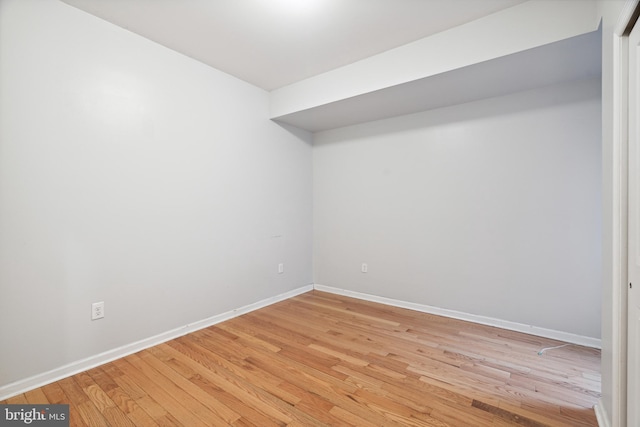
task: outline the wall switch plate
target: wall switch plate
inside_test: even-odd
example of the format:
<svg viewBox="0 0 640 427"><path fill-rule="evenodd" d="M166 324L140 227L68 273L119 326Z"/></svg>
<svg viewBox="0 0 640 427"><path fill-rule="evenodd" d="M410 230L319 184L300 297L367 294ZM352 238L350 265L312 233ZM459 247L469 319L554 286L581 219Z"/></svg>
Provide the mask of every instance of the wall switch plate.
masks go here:
<svg viewBox="0 0 640 427"><path fill-rule="evenodd" d="M363 273L367 273L368 269L368 265L365 263L363 263L361 268L361 272Z"/></svg>
<svg viewBox="0 0 640 427"><path fill-rule="evenodd" d="M104 302L97 302L92 304L92 315L91 319L94 320L104 318Z"/></svg>
<svg viewBox="0 0 640 427"><path fill-rule="evenodd" d="M278 264L278 272L279 274L283 274L284 270L284 266L283 263L279 263L281 264Z"/></svg>

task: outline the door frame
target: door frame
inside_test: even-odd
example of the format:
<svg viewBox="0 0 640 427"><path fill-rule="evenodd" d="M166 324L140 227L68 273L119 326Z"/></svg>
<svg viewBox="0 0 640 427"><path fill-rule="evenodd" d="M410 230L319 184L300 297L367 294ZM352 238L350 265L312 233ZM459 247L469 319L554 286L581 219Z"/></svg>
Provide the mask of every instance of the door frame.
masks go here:
<svg viewBox="0 0 640 427"><path fill-rule="evenodd" d="M635 177L631 177L628 170L630 137L631 133L631 124L634 119L631 115L630 106L631 97L634 96L637 105L637 96L631 94L631 78L636 79L631 73L632 69L632 65L630 61L630 49L632 49L630 41L630 34L634 31L638 31L640 11L640 5L638 0L633 1L627 0L623 13L629 14L621 16L621 22L627 21L626 25L622 33L621 44L623 54L620 63L621 72L626 70L626 77L622 81L626 86L621 93L622 96L620 100L625 102L626 111L620 116L622 129L626 131L626 134L622 134L620 139L626 147L626 162L621 166L627 166L626 175L628 184L630 179L635 179ZM628 424L631 413L630 408L637 405L637 402L632 402L631 383L628 381L631 364L636 362L629 359L631 354L629 352L631 340L638 340L637 336L633 336L633 331L629 330L630 321L629 304L629 291L631 284L629 282L629 287L625 286L624 296L626 312L626 321L623 326L627 329L622 336L627 338L624 346L626 359L624 364L625 370L624 381L621 381L621 387L624 383L626 395L624 400L626 404L625 413L621 413L621 419ZM629 236L627 229L627 244L636 244L633 237ZM636 264L637 260L629 260L627 256L628 265ZM627 225L629 218L628 202L626 207L627 219ZM632 198L627 190L627 202ZM637 59L634 71L637 76ZM637 202L635 194L634 201L637 210ZM640 421L636 412L636 422ZM638 384L635 384L637 394ZM618 25L623 25L620 21ZM629 281L629 276L625 283ZM636 139L635 144L639 143ZM635 106L637 111L638 105Z"/></svg>
<svg viewBox="0 0 640 427"><path fill-rule="evenodd" d="M635 21L634 14L640 0L624 0L624 5L614 13L605 7L608 0L599 0L599 7L602 7L601 23L603 34L603 74L606 69L609 74L603 75L603 143L610 144L603 151L603 176L603 213L603 242L607 243L603 250L603 305L603 325L602 369L603 379L608 378L601 400L594 406L599 426L604 427L625 427L627 415L627 336L628 315L627 311L628 297L628 164L628 35Z"/></svg>
<svg viewBox="0 0 640 427"><path fill-rule="evenodd" d="M628 308L628 198L628 182L629 102L629 35L638 19L640 0L626 0L615 27L613 36L615 37L613 74L614 79L613 108L614 127L613 150L614 156L613 169L614 177L613 200L614 204L613 219L614 223L613 256L614 277L613 286L613 315L612 358L613 386L612 395L613 405L611 417L612 426L625 426L627 419L628 398L627 388ZM600 425L608 425L608 420L599 420Z"/></svg>

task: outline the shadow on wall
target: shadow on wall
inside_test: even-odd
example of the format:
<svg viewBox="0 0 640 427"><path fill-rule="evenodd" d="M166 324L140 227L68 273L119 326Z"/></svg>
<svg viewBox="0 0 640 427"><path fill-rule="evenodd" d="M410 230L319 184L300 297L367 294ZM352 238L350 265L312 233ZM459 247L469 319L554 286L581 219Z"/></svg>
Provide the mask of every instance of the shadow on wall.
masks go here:
<svg viewBox="0 0 640 427"><path fill-rule="evenodd" d="M288 124L282 123L272 119L271 121L279 126L301 141L310 146L312 145L312 134L308 131Z"/></svg>
<svg viewBox="0 0 640 427"><path fill-rule="evenodd" d="M325 145L335 143L351 142L355 140L381 136L388 134L404 133L418 129L460 122L482 120L490 117L514 115L521 112L547 108L556 106L580 103L592 99L601 99L600 76L573 82L583 86L584 90L574 91L560 95L556 95L558 85L554 85L487 99L431 110L416 113L343 128L338 132L331 130L320 132L323 136L321 143L314 138L314 146ZM560 86L567 85L563 82Z"/></svg>

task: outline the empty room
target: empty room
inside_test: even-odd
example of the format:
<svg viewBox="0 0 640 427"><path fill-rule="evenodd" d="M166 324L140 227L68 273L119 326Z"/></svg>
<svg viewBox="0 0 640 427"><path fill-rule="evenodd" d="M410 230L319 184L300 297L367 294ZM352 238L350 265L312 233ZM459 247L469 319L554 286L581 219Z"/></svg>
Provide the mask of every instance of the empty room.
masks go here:
<svg viewBox="0 0 640 427"><path fill-rule="evenodd" d="M0 425L174 426L639 426L635 403L640 395L640 321L635 322L636 227L635 82L636 0L0 0Z"/></svg>

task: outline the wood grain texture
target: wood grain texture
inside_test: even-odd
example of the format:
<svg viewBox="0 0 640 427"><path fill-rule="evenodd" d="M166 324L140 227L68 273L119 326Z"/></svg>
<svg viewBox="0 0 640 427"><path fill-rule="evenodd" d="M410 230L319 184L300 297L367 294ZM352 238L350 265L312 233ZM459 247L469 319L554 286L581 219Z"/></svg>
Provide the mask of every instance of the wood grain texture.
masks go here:
<svg viewBox="0 0 640 427"><path fill-rule="evenodd" d="M600 395L600 351L573 345L538 354L539 349L564 344L557 341L325 293L313 291L137 353L12 398L0 403L70 403L71 426L484 426L597 426L593 407Z"/></svg>

